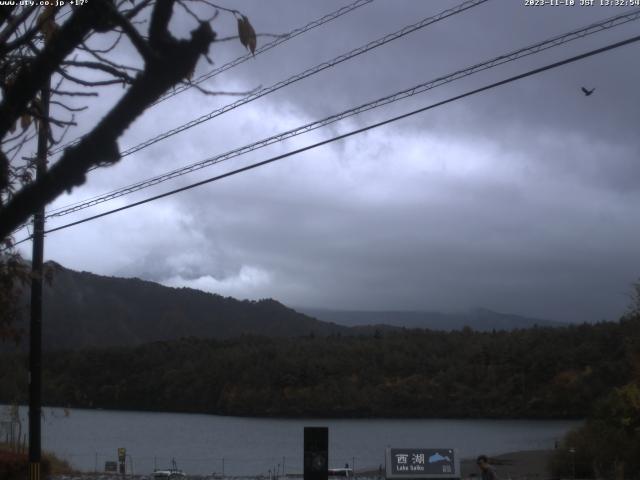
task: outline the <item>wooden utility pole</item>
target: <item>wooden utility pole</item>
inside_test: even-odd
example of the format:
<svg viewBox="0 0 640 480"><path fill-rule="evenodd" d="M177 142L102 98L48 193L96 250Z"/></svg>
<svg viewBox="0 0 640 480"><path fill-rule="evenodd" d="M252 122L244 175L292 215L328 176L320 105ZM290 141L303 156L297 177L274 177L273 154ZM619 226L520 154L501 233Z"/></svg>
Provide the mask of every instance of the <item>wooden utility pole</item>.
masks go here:
<svg viewBox="0 0 640 480"><path fill-rule="evenodd" d="M29 480L41 480L40 468L41 462L41 425L42 359L42 300L43 278L44 234L44 206L34 214L33 225L31 298L30 309L30 344L29 367ZM35 121L38 126L38 138L36 168L36 182L44 173L47 167L49 128L49 115L50 81L41 91L40 104L40 119Z"/></svg>

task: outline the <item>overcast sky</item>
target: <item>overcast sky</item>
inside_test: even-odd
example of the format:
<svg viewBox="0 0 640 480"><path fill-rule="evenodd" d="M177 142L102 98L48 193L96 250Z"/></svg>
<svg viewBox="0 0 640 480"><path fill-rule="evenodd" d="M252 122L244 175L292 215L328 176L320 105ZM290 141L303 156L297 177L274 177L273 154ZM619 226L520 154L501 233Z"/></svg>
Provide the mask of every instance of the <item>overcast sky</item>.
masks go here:
<svg viewBox="0 0 640 480"><path fill-rule="evenodd" d="M277 163L47 236L45 256L70 268L117 276L134 276L173 286L186 286L241 298L273 297L288 305L347 309L459 311L479 307L564 321L616 320L628 305L631 286L640 274L640 43L635 44L513 83ZM54 202L56 208L254 141L624 11L624 7L526 7L523 0L493 0L299 82L123 159L117 166L93 172L86 184ZM209 81L207 88L242 91L274 83L460 2L376 0L370 4L288 42ZM638 34L640 22L634 22L488 71L294 139L50 223L54 226L288 151L432 103L500 79ZM207 97L193 89L148 110L120 141L121 150L235 100L225 96ZM255 1L229 2L247 15L259 33L286 33L350 2L346 1ZM215 43L210 53L217 66L246 52L238 41ZM81 119L85 130L123 91L118 88L106 92ZM235 33L235 19L221 14L213 24L222 37ZM178 18L173 25L176 32L187 32L194 27L188 18ZM196 75L213 68L202 61ZM586 98L579 87L597 88Z"/></svg>

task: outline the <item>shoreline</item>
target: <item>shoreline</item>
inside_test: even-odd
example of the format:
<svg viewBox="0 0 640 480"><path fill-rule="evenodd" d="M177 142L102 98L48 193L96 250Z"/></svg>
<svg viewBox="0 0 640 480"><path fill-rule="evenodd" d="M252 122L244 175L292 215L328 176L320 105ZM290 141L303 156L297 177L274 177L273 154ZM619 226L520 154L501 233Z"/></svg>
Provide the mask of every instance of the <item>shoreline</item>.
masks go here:
<svg viewBox="0 0 640 480"><path fill-rule="evenodd" d="M488 457L491 465L500 480L535 479L545 479L552 477L547 468L549 460L555 450L521 450ZM80 473L51 475L50 480L120 480L124 478L117 474L111 474L87 472L78 472ZM251 476L224 476L188 475L185 480L271 480L266 476L257 475ZM461 479L480 479L480 473L474 458L462 458L461 463ZM366 479L375 480L384 479L384 475L380 476L377 470L362 470L355 473L354 479ZM152 474L137 474L135 475L125 475L124 480L153 480ZM299 479L303 478L302 474L288 474L284 476L280 476L273 480ZM336 480L346 477L329 477Z"/></svg>
<svg viewBox="0 0 640 480"><path fill-rule="evenodd" d="M327 421L340 420L405 420L409 421L414 420L495 421L573 421L579 422L585 420L584 416L503 416L406 416L400 415L396 416L354 415L316 415L318 416L299 414L283 415L247 414L238 414L168 410L141 409L137 410L124 408L110 408L78 406L43 405L41 410L50 409L66 410L70 411L75 410L95 412L115 413L167 414L176 415L209 416L225 418L279 420L292 420ZM0 409L13 406L9 403L4 403L0 401ZM28 410L28 404L20 402L18 408Z"/></svg>
<svg viewBox="0 0 640 480"><path fill-rule="evenodd" d="M522 450L489 456L489 462L499 479L504 480L522 478L550 478L551 474L548 470L549 459L555 450ZM462 458L460 462L461 478L466 479L480 478L480 473L475 458ZM356 477L367 478L380 478L377 470L370 470L366 471L356 471Z"/></svg>
<svg viewBox="0 0 640 480"><path fill-rule="evenodd" d="M504 480L520 478L550 478L551 474L548 469L549 462L554 450L525 450L506 453L489 457L489 462L499 479ZM469 478L480 477L479 470L476 464L476 458L461 460L461 472L462 478Z"/></svg>

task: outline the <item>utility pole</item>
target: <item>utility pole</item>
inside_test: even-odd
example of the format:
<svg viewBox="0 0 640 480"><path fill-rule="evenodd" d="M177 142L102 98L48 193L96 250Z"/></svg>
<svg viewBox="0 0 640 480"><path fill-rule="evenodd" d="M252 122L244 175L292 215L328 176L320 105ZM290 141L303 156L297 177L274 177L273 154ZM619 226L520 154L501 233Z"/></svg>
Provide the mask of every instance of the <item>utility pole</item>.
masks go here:
<svg viewBox="0 0 640 480"><path fill-rule="evenodd" d="M43 278L44 234L44 206L34 213L33 225L32 266L30 316L30 344L29 367L29 480L41 480L40 468L41 462L41 429L42 355L42 300ZM49 130L49 115L50 81L49 79L41 91L40 106L40 119L35 121L38 128L38 138L36 168L36 181L45 173L47 166L47 157Z"/></svg>
<svg viewBox="0 0 640 480"><path fill-rule="evenodd" d="M572 479L575 480L575 447L574 449L573 447L569 449L569 451L572 455Z"/></svg>

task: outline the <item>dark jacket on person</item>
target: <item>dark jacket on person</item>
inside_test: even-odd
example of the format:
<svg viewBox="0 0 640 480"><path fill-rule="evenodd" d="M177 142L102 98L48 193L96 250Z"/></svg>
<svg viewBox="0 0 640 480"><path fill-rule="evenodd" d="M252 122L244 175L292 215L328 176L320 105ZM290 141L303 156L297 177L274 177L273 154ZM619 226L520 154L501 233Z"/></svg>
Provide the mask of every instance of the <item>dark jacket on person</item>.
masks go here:
<svg viewBox="0 0 640 480"><path fill-rule="evenodd" d="M498 478L493 469L489 467L486 467L488 468L482 470L481 475L481 479L484 480L498 480Z"/></svg>

